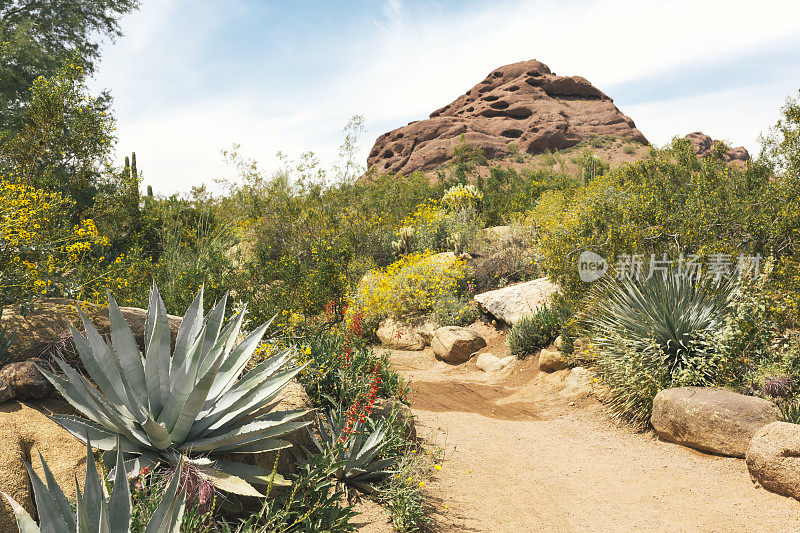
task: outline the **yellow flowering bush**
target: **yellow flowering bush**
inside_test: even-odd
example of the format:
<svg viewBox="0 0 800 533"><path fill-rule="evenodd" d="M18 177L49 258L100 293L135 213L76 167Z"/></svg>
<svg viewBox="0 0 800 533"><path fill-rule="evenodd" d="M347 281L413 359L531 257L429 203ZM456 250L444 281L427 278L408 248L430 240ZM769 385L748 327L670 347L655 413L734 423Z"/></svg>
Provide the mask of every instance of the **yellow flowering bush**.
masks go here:
<svg viewBox="0 0 800 533"><path fill-rule="evenodd" d="M100 250L108 241L99 234L93 220L87 219L76 225L71 224L65 215L72 203L56 192L46 191L32 186L12 173L0 177L0 297L3 303L18 301L40 295L78 295L83 292L86 279L82 276L86 270L99 261L93 255L93 251Z"/></svg>
<svg viewBox="0 0 800 533"><path fill-rule="evenodd" d="M460 291L464 282L469 274L469 266L462 260L457 258L451 253L434 254L431 250L407 255L384 269L367 273L356 289L348 310L348 320L362 312L366 333L373 331L384 317L400 318L423 315L435 311L439 302L445 301Z"/></svg>

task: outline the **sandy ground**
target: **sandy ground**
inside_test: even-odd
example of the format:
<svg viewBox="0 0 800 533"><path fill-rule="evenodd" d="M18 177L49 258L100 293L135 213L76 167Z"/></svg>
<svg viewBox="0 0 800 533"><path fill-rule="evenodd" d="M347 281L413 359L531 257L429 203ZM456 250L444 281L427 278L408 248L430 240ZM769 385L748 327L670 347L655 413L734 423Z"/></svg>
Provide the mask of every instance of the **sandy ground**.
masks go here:
<svg viewBox="0 0 800 533"><path fill-rule="evenodd" d="M539 373L536 360L516 361L503 370L489 375L475 368L474 360L456 368L437 361L430 351L390 353L397 369L414 382L413 405L421 438L444 449L443 468L428 485L428 495L435 508L436 531L520 532L615 531L800 532L800 503L753 486L743 460L709 455L656 439L652 433L639 433L613 424L593 397L564 397L562 382L568 370L552 374ZM478 326L490 345L485 350L502 357L507 354L503 336L485 326ZM387 531L385 519L369 523L362 531Z"/></svg>

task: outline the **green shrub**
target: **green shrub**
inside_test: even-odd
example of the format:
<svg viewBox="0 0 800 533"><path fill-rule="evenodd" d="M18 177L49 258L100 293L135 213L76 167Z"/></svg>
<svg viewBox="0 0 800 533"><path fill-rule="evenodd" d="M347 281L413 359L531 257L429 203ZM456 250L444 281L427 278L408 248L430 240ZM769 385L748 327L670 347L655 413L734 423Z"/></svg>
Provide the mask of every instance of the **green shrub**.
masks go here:
<svg viewBox="0 0 800 533"><path fill-rule="evenodd" d="M266 499L260 511L251 514L233 528L226 522L219 524L218 529L224 533L283 533L340 532L355 531L357 527L352 520L358 513L347 502L345 493L334 480L333 474L338 466L326 454L317 454L297 463L297 471L291 476L292 488Z"/></svg>
<svg viewBox="0 0 800 533"><path fill-rule="evenodd" d="M800 401L795 401L791 402L786 402L779 405L780 411L780 421L796 424L800 424Z"/></svg>
<svg viewBox="0 0 800 533"><path fill-rule="evenodd" d="M540 349L548 346L554 341L561 331L565 318L564 314L561 309L557 309L545 304L533 314L523 316L513 326L508 336L508 342L511 352L521 358L531 355Z"/></svg>
<svg viewBox="0 0 800 533"><path fill-rule="evenodd" d="M584 186L569 187L545 192L532 210L531 219L538 232L538 251L547 274L557 280L566 294L584 294L589 286L578 277L577 260L582 250L591 250L606 258L612 265L621 254L638 253L649 259L652 253L659 257L664 253L675 259L682 254L728 254L732 256L763 254L771 248L786 249L790 246L787 236L800 227L800 219L789 211L800 209L800 193L788 187L762 166L752 164L743 170L711 157L700 159L692 152L690 143L677 139L669 150L653 151L651 159L621 166L598 177Z"/></svg>
<svg viewBox="0 0 800 533"><path fill-rule="evenodd" d="M329 409L339 405L350 405L369 390L372 376L376 369L380 375L378 397L385 398L404 398L407 392L408 385L398 373L394 371L386 353L376 354L371 347L362 345L353 334L344 334L323 330L300 341L298 345L298 361L308 365L298 376L298 381L303 385L314 407L323 407Z"/></svg>
<svg viewBox="0 0 800 533"><path fill-rule="evenodd" d="M718 353L708 337L721 327L731 302L733 290L730 284L705 283L690 280L682 276L656 274L642 282L626 279L621 281L609 280L596 282L588 296L589 300L585 315L585 321L595 352L595 370L599 378L609 389L608 403L614 415L642 428L648 424L654 396L660 389L681 385L704 385L722 383L732 370L730 362Z"/></svg>

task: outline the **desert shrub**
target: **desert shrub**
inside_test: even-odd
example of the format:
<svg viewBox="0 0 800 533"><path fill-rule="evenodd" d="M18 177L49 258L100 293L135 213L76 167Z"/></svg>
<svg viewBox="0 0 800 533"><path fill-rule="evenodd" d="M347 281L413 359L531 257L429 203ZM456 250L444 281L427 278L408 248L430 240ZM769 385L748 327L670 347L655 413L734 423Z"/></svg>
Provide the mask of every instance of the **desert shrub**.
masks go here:
<svg viewBox="0 0 800 533"><path fill-rule="evenodd" d="M780 415L779 420L790 423L796 424L800 424L800 402L795 401L793 402L788 402L784 403L779 406L780 410Z"/></svg>
<svg viewBox="0 0 800 533"><path fill-rule="evenodd" d="M395 260L392 245L397 230L403 226L403 220L421 204L441 194L441 187L432 186L421 173L406 176L380 175L371 171L360 181L346 180L330 182L310 154L302 164L268 178L261 174L254 162L241 159L233 152L228 157L240 172L240 183L229 184L229 194L218 202L218 212L236 224L240 238L244 240L247 250L232 284L239 298L249 303L254 316L266 319L278 313L275 327L292 327L287 318L293 316L311 317L320 314L332 300L341 310L350 291L368 270L385 267Z"/></svg>
<svg viewBox="0 0 800 533"><path fill-rule="evenodd" d="M473 323L478 318L480 313L476 302L468 295L460 297L452 294L449 294L442 297L434 303L432 315L431 315L435 322L441 326L458 326L463 327Z"/></svg>
<svg viewBox="0 0 800 533"><path fill-rule="evenodd" d="M504 225L516 213L522 213L532 208L539 197L547 190L557 190L571 185L574 180L563 175L557 175L550 171L540 170L524 170L519 172L515 170L498 167L492 167L486 180L478 179L477 186L483 194L483 210L487 226Z"/></svg>
<svg viewBox="0 0 800 533"><path fill-rule="evenodd" d="M626 144L626 145L623 149L623 153L629 155L635 154L636 152L636 148L630 144Z"/></svg>
<svg viewBox="0 0 800 533"><path fill-rule="evenodd" d="M162 209L163 224L159 230L161 247L154 269L154 274L167 308L178 311L188 308L195 293L203 286L210 301L209 306L221 298L227 286L227 278L232 265L227 253L236 242L234 230L230 222L218 218L210 208L190 202L173 198L166 201Z"/></svg>
<svg viewBox="0 0 800 533"><path fill-rule="evenodd" d="M89 274L102 264L101 252L107 240L99 234L93 220L87 219L73 225L69 215L72 203L60 194L31 186L15 172L9 171L0 178L0 305L26 300L38 296L84 297L98 281Z"/></svg>
<svg viewBox="0 0 800 533"><path fill-rule="evenodd" d="M522 317L513 325L507 341L512 354L516 355L521 358L531 355L540 349L549 346L558 336L567 317L563 309L548 305L544 305L533 313Z"/></svg>
<svg viewBox="0 0 800 533"><path fill-rule="evenodd" d="M372 333L380 320L389 316L398 318L424 315L434 311L438 302L448 295L459 295L465 288L469 269L467 264L452 254L435 254L428 251L421 253L414 253L402 258L385 269L371 272L364 276L356 290L350 307L349 316L353 317L360 313L363 318L365 334Z"/></svg>
<svg viewBox="0 0 800 533"><path fill-rule="evenodd" d="M699 159L686 141L676 140L670 149L653 153L653 158L624 166L606 173L584 186L546 192L534 208L531 218L538 231L538 248L545 270L560 283L565 292L583 294L589 287L578 278L577 259L581 250L594 250L612 263L622 254L637 253L649 259L651 254L661 257L664 252L674 259L681 254L729 254L735 258L740 254L759 254L772 247L786 247L786 234L776 230L776 220L785 221L787 228L793 225L789 215L781 216L782 204L800 206L800 196L779 184L763 166L751 165L744 169L725 164L721 159L710 157Z"/></svg>
<svg viewBox="0 0 800 533"><path fill-rule="evenodd" d="M458 235L464 251L474 251L479 231L484 227L484 220L476 208L478 197L473 196L474 191L462 188L466 193L453 195L447 198L449 207L444 206L444 201L430 201L420 205L417 209L403 220L402 227L411 228L414 236L411 240L411 251L421 253L428 251L434 252L451 250L449 240ZM401 229L397 233L398 239L400 235Z"/></svg>
<svg viewBox="0 0 800 533"><path fill-rule="evenodd" d="M294 532L355 531L358 527L351 521L357 514L351 505L347 504L345 494L332 476L338 466L325 454L319 453L297 463L297 468L290 478L292 483L291 490L270 494L259 511L251 514L232 528L230 522L224 522L218 525L219 530L225 533L257 533L266 532L285 533Z"/></svg>
<svg viewBox="0 0 800 533"><path fill-rule="evenodd" d="M407 392L407 384L392 367L387 354L383 353L377 354L369 347L365 346L354 334L323 330L298 342L298 362L311 363L298 375L298 381L302 384L314 406L331 408L340 405L351 405L368 392L373 378L377 372L380 385L376 392L380 398L404 398Z"/></svg>
<svg viewBox="0 0 800 533"><path fill-rule="evenodd" d="M390 515L394 530L400 533L423 531L434 525L425 500L424 486L436 471L443 467L437 463L441 459L438 449L431 452L420 449L414 449L413 453L409 453L401 457L396 467L397 473L388 479L380 488L379 499L386 507Z"/></svg>
<svg viewBox="0 0 800 533"><path fill-rule="evenodd" d="M609 391L607 402L614 415L639 427L648 425L654 396L660 389L682 385L706 385L726 382L732 371L732 364L724 355L717 352L713 342L705 342L709 335L721 328L733 296L733 288L731 284L698 281L681 276L657 274L641 282L629 279L596 282L588 296L589 301L585 314L585 321L595 352L595 372Z"/></svg>

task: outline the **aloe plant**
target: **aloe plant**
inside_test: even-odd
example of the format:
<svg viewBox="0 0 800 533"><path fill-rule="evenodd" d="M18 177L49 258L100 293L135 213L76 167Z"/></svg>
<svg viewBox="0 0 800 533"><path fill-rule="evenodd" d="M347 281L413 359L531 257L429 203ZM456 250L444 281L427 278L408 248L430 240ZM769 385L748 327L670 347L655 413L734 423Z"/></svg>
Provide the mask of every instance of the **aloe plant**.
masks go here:
<svg viewBox="0 0 800 533"><path fill-rule="evenodd" d="M41 368L42 373L83 416L51 416L53 420L80 439L91 438L102 451L114 449L117 433L129 469L152 468L163 462L175 464L182 457L222 491L249 496L262 496L252 484L269 484L273 471L230 460L219 455L269 452L290 447L290 443L278 438L311 423L300 419L309 412L305 410L273 411L271 403L285 386L303 367L283 368L294 356L293 350L284 350L268 358L240 377L269 325L265 323L236 345L245 310L240 310L224 328L225 296L204 319L202 288L187 311L178 331L174 351L170 357L170 332L165 308L157 289L153 284L145 326L146 358L142 356L117 304L109 293L109 314L111 325L111 343L107 344L91 322L81 312L86 338L72 327L71 332L81 360L94 385L67 364L55 359L63 372L63 377ZM281 476L274 476L273 484L289 484ZM110 465L115 460L108 452L103 458Z"/></svg>
<svg viewBox="0 0 800 533"><path fill-rule="evenodd" d="M392 467L397 464L399 457L380 458L381 453L389 443L387 438L390 425L386 420L378 424L365 440L364 435L365 424L361 419L351 420L349 424L346 415L339 409L332 409L324 423L318 423L320 438L312 434L312 438L319 449L328 456L337 467L332 475L344 484L351 485L366 492L371 492L375 490L373 483L393 474Z"/></svg>
<svg viewBox="0 0 800 533"><path fill-rule="evenodd" d="M131 531L132 504L128 477L122 459L122 449L118 446L117 453L121 466L121 475L116 477L110 497L107 501L103 482L98 473L92 451L91 444L87 438L86 474L83 495L76 483L77 502L74 511L43 457L39 454L45 481L41 480L29 464L25 464L30 478L39 517L39 526L19 503L5 493L1 493L8 501L14 513L20 533L102 533L126 533ZM144 533L179 533L185 506L185 487L179 490L180 472L183 465L181 461L151 519Z"/></svg>

